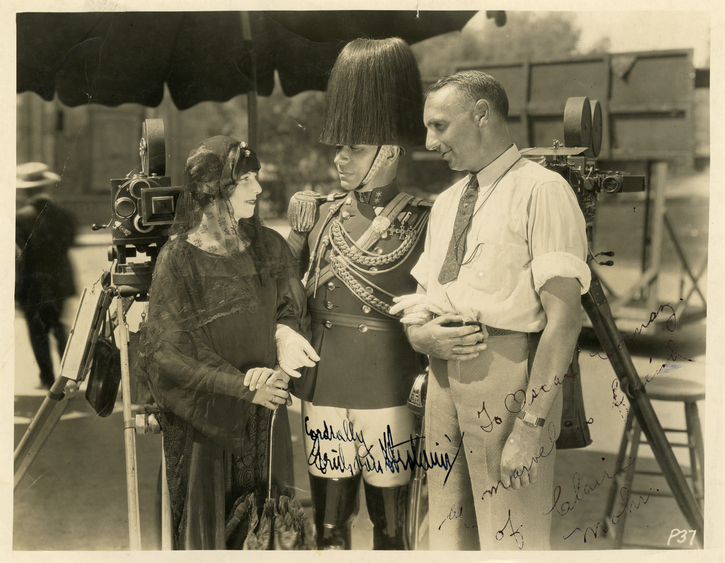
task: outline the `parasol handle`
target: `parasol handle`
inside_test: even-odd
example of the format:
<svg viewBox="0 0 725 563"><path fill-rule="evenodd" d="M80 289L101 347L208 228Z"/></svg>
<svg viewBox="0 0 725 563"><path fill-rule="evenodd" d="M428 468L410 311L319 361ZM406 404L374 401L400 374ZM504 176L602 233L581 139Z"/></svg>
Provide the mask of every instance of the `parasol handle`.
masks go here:
<svg viewBox="0 0 725 563"><path fill-rule="evenodd" d="M268 473L268 494L267 499L272 499L272 465L273 443L273 435L274 425L277 413L277 410L275 409L272 414L270 421L269 432L269 450Z"/></svg>

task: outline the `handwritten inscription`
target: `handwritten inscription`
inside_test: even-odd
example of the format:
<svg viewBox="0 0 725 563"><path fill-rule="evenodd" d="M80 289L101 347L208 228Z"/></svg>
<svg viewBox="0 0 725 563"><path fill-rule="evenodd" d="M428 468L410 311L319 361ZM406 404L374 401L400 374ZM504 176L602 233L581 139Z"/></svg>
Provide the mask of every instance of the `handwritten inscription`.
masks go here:
<svg viewBox="0 0 725 563"><path fill-rule="evenodd" d="M601 485L609 480L613 480L619 473L625 470L634 462L634 458L630 458L630 462L626 465L622 466L619 460L616 463L614 472L610 476L608 471L603 471L601 478L596 478L593 484L585 483L582 487L582 481L578 472L575 472L572 478L572 487L574 494L574 501L561 501L561 495L562 491L561 486L558 485L554 488L552 508L543 514L548 515L555 511L559 516L564 516L576 508L577 503L583 500L585 496L589 494Z"/></svg>
<svg viewBox="0 0 725 563"><path fill-rule="evenodd" d="M308 423L309 417L305 417L305 431L310 438L315 442L326 440L335 440L343 442L355 442L353 441L365 442L362 433L355 433L352 423L347 420L343 421L342 429L336 431L333 426L325 421L323 421L323 429L312 429L308 428Z"/></svg>
<svg viewBox="0 0 725 563"><path fill-rule="evenodd" d="M631 341L648 329L653 322L664 312L665 314L670 313L670 317L664 323L665 328L670 332L674 332L676 328L677 322L675 310L668 302L659 306L658 311L653 311L650 315L649 320L637 327L631 335L624 335L616 345L610 348L605 351L603 346L593 353L590 354L590 357L598 357L602 359L608 359L615 354L617 350L621 351L625 346L625 339Z"/></svg>
<svg viewBox="0 0 725 563"><path fill-rule="evenodd" d="M446 470L446 476L444 480L444 486L447 481L458 457L462 446L465 433L462 433L460 442L457 447L456 452L452 460L451 460L447 452L440 456L438 452L429 452L424 448L418 453L416 443L412 436L407 440L394 445L389 425L385 434L379 443L384 455L386 467L394 471L398 471L408 469L415 469L417 466L427 470L437 467ZM411 446L405 450L405 459L401 458L400 447L407 443Z"/></svg>
<svg viewBox="0 0 725 563"><path fill-rule="evenodd" d="M539 389L531 389L529 397L525 389L519 389L507 395L504 400L504 405L508 412L516 414L521 411L524 407L532 405L537 397L543 393L547 393L558 386L563 385L566 378L571 378L575 377L579 374L575 372L571 374L567 373L560 377L555 374L553 387L545 385L541 385Z"/></svg>
<svg viewBox="0 0 725 563"><path fill-rule="evenodd" d="M517 478L521 476L525 473L531 471L532 467L541 459L549 456L555 448L556 436L556 429L554 424L550 423L547 430L550 438L550 446L547 451L544 445L540 447L538 453L531 458L531 462L527 465L526 463L520 468L515 469L512 477ZM499 479L496 484L484 491L481 498L485 500L487 496L490 498L497 494L500 488L507 490L513 487L507 486Z"/></svg>
<svg viewBox="0 0 725 563"><path fill-rule="evenodd" d="M500 416L494 416L493 420L487 411L486 406L484 401L482 405L482 409L477 413L480 420L482 414L484 414L488 422L485 424L480 426L483 431L489 433L494 429L494 425L501 425L503 422Z"/></svg>
<svg viewBox="0 0 725 563"><path fill-rule="evenodd" d="M519 524L518 528L514 529L514 526L511 520L511 512L509 508L508 513L508 518L503 528L496 533L496 540L499 541L503 540L506 537L512 537L516 540L519 550L522 550L524 546L524 540L523 535L520 530L524 526ZM512 533L507 533L510 531Z"/></svg>
<svg viewBox="0 0 725 563"><path fill-rule="evenodd" d="M452 460L448 453L440 454L436 451L429 451L425 448L418 449L418 442L411 436L399 443L394 443L389 425L376 445L368 445L362 431L356 432L351 423L346 423L342 429L336 430L325 422L322 428L309 428L309 417L305 417L304 424L305 433L312 443L307 461L310 467L315 467L322 475L332 471L348 473L352 476L363 470L368 472L381 473L387 472L397 473L418 467L428 470L438 468L446 470L446 482L455 464L463 444L463 433ZM346 460L342 446L346 442L354 442L359 449L353 460ZM322 447L322 442L336 442L341 446L336 449L330 449L328 454Z"/></svg>
<svg viewBox="0 0 725 563"><path fill-rule="evenodd" d="M665 360L654 373L646 375L643 387L650 382L659 374L675 367L668 362L675 362L679 360L683 360L688 362L692 362L696 361L681 354L677 351L677 346L676 342L672 340L668 340L667 347L670 352L669 356ZM651 364L652 359L650 359Z"/></svg>
<svg viewBox="0 0 725 563"><path fill-rule="evenodd" d="M609 523L616 525L620 520L623 514L628 511L630 513L647 503L650 498L648 494L644 497L640 495L636 500L629 500L630 493L626 487L620 488L620 495L624 502L622 509L619 513L612 515L609 522L603 523L599 520L594 527L586 527L583 531L581 527L576 528L570 533L562 537L566 540L578 532L583 535L583 542L586 543L590 533L596 539L600 531L606 533L609 529Z"/></svg>
<svg viewBox="0 0 725 563"><path fill-rule="evenodd" d="M459 506L453 505L450 510L448 515L446 517L437 528L440 530L445 522L453 520L461 517L463 513L463 507Z"/></svg>
<svg viewBox="0 0 725 563"><path fill-rule="evenodd" d="M614 379L612 383L612 393L613 399L612 406L618 410L622 418L626 419L628 415L629 411L627 403L625 402L626 396L624 393L618 395L618 391L620 388L620 383L618 379Z"/></svg>

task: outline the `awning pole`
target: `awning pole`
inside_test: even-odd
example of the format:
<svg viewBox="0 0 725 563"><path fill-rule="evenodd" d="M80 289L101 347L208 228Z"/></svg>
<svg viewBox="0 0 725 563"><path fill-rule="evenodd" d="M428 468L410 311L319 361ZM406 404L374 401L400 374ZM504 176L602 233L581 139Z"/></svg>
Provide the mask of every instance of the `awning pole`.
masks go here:
<svg viewBox="0 0 725 563"><path fill-rule="evenodd" d="M247 93L248 109L248 137L247 142L255 151L259 152L258 139L258 126L257 93L256 58L252 36L249 12L241 12L242 28L242 36L245 47L250 54L251 70L251 80L252 84L250 89Z"/></svg>

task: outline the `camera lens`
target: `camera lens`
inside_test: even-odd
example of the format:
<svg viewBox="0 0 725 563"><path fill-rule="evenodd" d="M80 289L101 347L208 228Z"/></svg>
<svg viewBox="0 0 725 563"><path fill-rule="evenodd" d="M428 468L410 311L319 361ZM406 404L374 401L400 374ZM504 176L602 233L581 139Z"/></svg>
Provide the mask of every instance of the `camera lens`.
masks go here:
<svg viewBox="0 0 725 563"><path fill-rule="evenodd" d="M153 230L154 226L152 225L149 226L145 225L141 222L141 219L138 215L134 220L134 226L137 231L141 233L148 233Z"/></svg>
<svg viewBox="0 0 725 563"><path fill-rule="evenodd" d="M137 199L141 199L141 190L144 188L149 188L150 186L149 182L145 180L141 179L142 180L133 180L130 184L128 189L130 194Z"/></svg>
<svg viewBox="0 0 725 563"><path fill-rule="evenodd" d="M602 188L604 192L611 193L616 193L622 191L622 181L621 177L617 176L606 176L602 182Z"/></svg>
<svg viewBox="0 0 725 563"><path fill-rule="evenodd" d="M117 215L122 218L127 218L132 216L136 211L136 205L134 201L130 198L126 197L121 197L116 201L114 205L114 209Z"/></svg>

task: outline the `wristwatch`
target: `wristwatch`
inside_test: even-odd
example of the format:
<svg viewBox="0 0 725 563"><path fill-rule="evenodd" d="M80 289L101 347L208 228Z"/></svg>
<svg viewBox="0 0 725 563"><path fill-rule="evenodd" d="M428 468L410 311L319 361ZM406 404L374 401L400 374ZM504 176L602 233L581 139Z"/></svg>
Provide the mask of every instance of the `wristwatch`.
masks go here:
<svg viewBox="0 0 725 563"><path fill-rule="evenodd" d="M521 419L524 423L526 425L534 427L543 427L545 423L545 419L536 416L532 414L522 410L517 413L517 418Z"/></svg>

